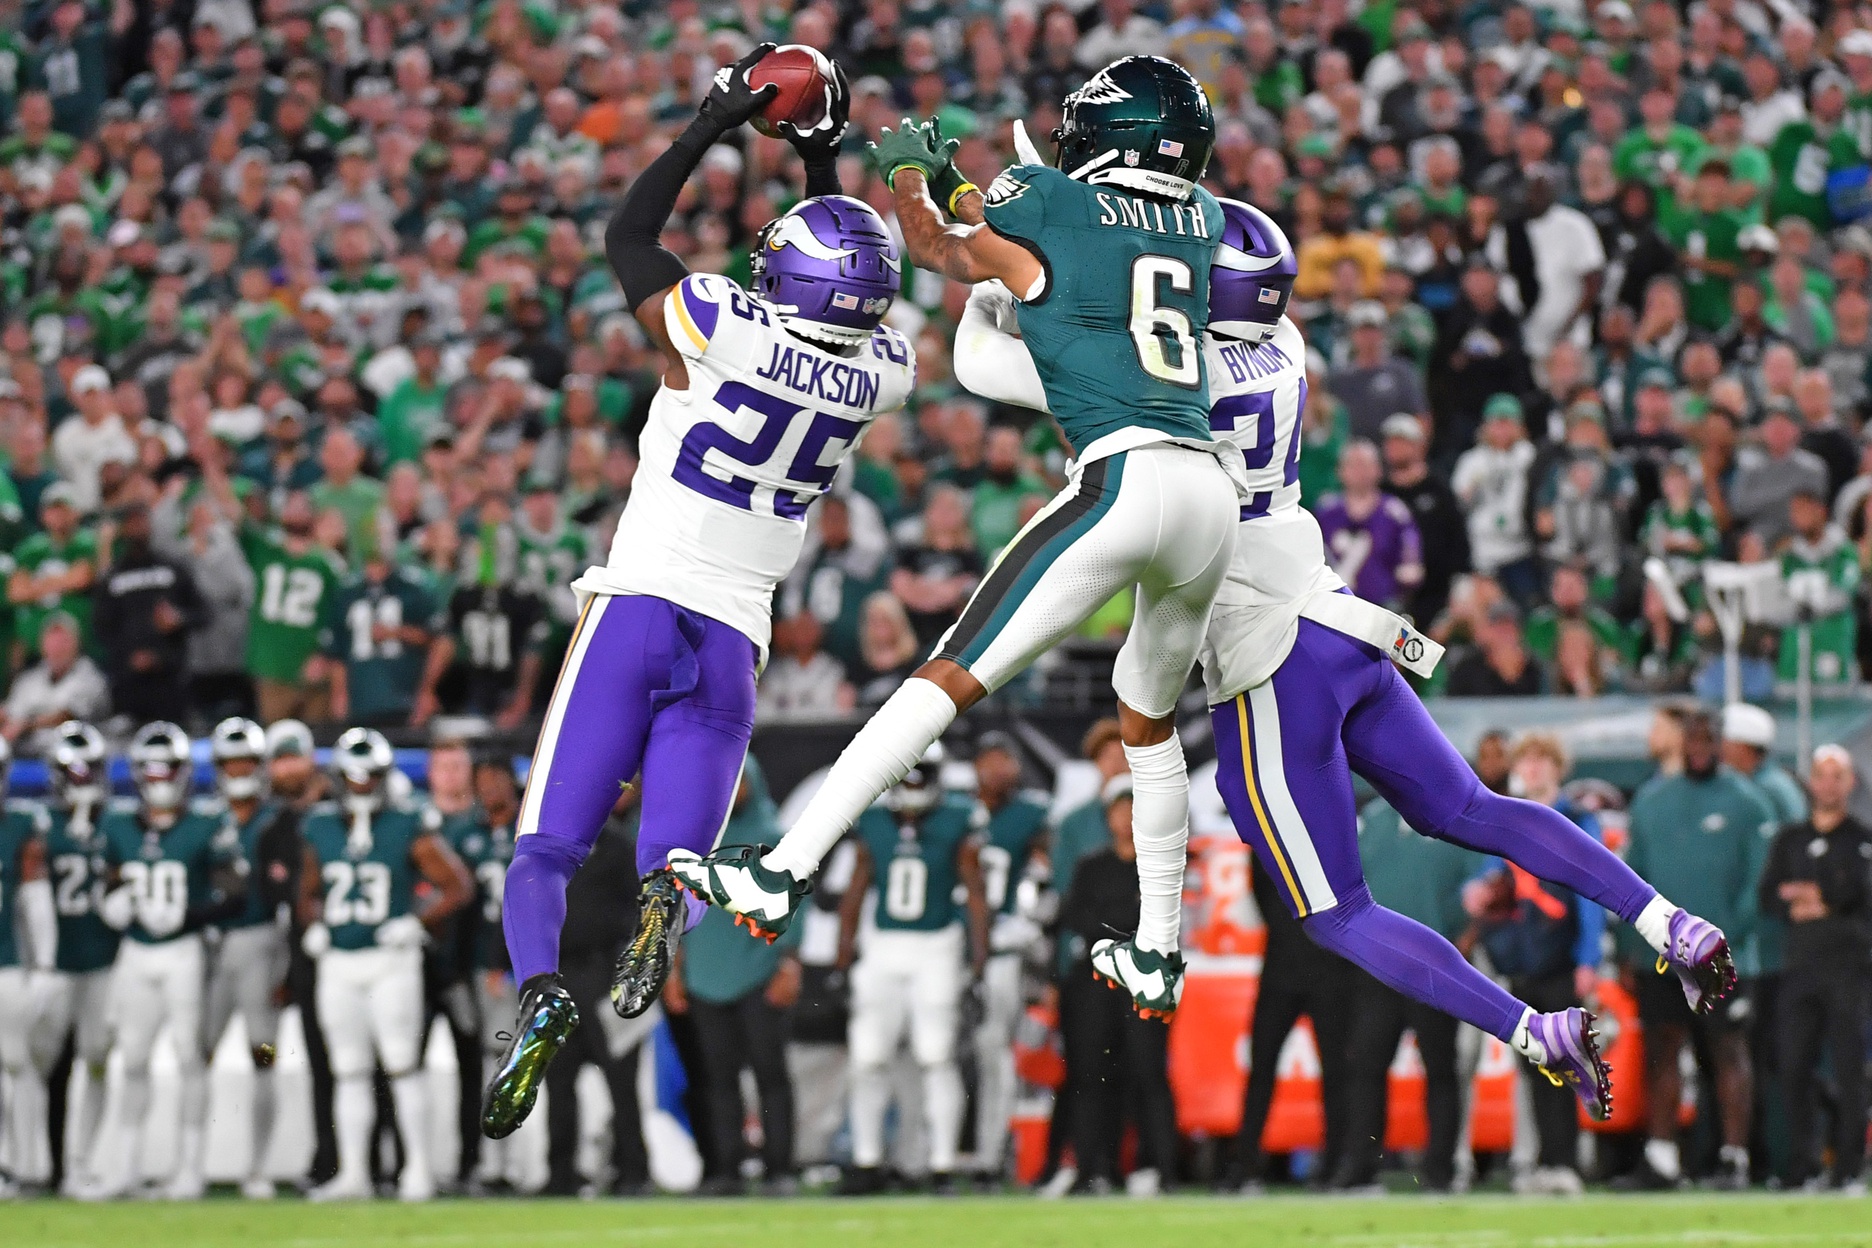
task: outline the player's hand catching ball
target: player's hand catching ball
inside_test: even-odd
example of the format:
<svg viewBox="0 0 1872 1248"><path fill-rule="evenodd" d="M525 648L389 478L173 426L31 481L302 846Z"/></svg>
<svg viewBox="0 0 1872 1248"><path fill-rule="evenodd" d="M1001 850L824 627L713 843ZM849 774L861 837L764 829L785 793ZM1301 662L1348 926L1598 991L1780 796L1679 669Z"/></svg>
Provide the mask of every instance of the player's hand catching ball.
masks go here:
<svg viewBox="0 0 1872 1248"><path fill-rule="evenodd" d="M803 129L790 121L774 122L774 127L785 140L791 144L804 160L810 162L816 157L836 157L840 145L849 127L850 93L845 73L835 60L831 60L832 76L827 111L816 124Z"/></svg>
<svg viewBox="0 0 1872 1248"><path fill-rule="evenodd" d="M778 84L768 84L759 88L752 87L748 80L749 71L778 45L771 42L763 42L734 64L717 69L712 85L699 110L700 118L716 127L719 133L726 133L753 118L779 91Z"/></svg>
<svg viewBox="0 0 1872 1248"><path fill-rule="evenodd" d="M905 117L898 131L882 126L877 141L867 145L867 151L887 184L892 186L895 174L905 168L917 168L932 185L942 173L950 167L954 151L960 145L954 140L942 142L939 128L935 122L921 123Z"/></svg>

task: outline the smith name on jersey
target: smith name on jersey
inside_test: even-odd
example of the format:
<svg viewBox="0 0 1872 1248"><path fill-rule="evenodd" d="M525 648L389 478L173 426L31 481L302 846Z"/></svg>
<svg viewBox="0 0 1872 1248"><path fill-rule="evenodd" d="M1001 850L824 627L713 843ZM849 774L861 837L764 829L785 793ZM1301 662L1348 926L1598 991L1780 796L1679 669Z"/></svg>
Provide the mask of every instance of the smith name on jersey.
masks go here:
<svg viewBox="0 0 1872 1248"><path fill-rule="evenodd" d="M1041 259L1047 275L1040 294L1017 303L1018 321L1045 390L1048 406L1082 459L1142 444L1134 440L1093 448L1099 439L1122 430L1143 430L1164 437L1210 442L1208 393L1201 341L1207 326L1209 273L1224 221L1217 200L1201 187L1182 205L1076 181L1058 170L1034 164L1005 169L984 194L984 217L993 231L1027 245Z"/></svg>
<svg viewBox="0 0 1872 1248"><path fill-rule="evenodd" d="M902 407L914 384L915 354L903 335L882 326L851 355L811 343L786 331L768 306L725 277L694 273L671 290L663 310L669 335L687 367L688 389L659 389L640 441L640 465L606 565L589 569L574 587L587 593L654 595L722 622L748 635L765 654L769 639L772 594L796 562L804 541L806 508L829 488L840 463L876 416Z"/></svg>
<svg viewBox="0 0 1872 1248"><path fill-rule="evenodd" d="M1210 704L1214 705L1267 680L1291 651L1302 604L1313 592L1343 588L1343 583L1326 562L1321 530L1313 515L1300 506L1298 475L1301 415L1307 399L1306 350L1302 334L1290 318L1283 317L1270 340L1259 345L1210 337L1205 346L1212 400L1208 421L1214 436L1233 441L1242 451L1247 471L1248 500L1243 506L1231 568L1218 594L1201 660Z"/></svg>

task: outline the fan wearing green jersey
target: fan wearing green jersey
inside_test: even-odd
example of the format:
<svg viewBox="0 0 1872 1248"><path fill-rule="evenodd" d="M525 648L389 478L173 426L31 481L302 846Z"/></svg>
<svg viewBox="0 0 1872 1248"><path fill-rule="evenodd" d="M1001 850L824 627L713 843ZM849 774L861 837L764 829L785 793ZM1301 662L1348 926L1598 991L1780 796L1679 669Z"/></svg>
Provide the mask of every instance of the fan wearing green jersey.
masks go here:
<svg viewBox="0 0 1872 1248"><path fill-rule="evenodd" d="M1242 460L1237 449L1212 440L1201 339L1208 326L1208 271L1218 255L1223 219L1217 200L1198 185L1214 146L1215 122L1206 94L1188 70L1162 58L1130 55L1098 72L1064 101L1055 168L1031 158L1002 172L983 195L957 172L936 121L884 131L870 152L891 188L908 255L915 265L961 283L1001 282L1016 298L1017 320L1053 412L1076 458L1064 489L1025 526L1001 554L933 655L898 689L850 744L782 843L764 855L744 846L671 867L692 889L771 934L788 926L825 854L880 794L899 781L956 718L1044 654L1121 591L1135 590L1137 610L1113 674L1123 738L1135 780L1139 873L1151 882L1137 935L1115 953L1126 988L1148 982L1154 1010L1173 1010L1181 976L1176 886L1184 871L1188 826L1187 771L1173 715L1233 548Z"/></svg>
<svg viewBox="0 0 1872 1248"><path fill-rule="evenodd" d="M1788 505L1794 532L1779 558L1787 596L1796 611L1796 621L1783 628L1779 648L1778 679L1792 682L1800 676L1800 626L1804 621L1810 632L1810 676L1815 683L1837 685L1853 680L1857 669L1854 599L1861 577L1857 550L1841 528L1831 522L1825 496L1807 486L1796 491Z"/></svg>
<svg viewBox="0 0 1872 1248"><path fill-rule="evenodd" d="M51 1171L51 1161L46 1142L47 1095L44 1075L33 1060L31 1042L37 995L43 976L53 968L57 936L52 894L48 880L45 837L51 823L45 809L38 804L9 798L0 812L0 1072L7 1079L8 1097L0 1107L0 1140L10 1155L11 1178L0 1178L0 1198L18 1194L20 1184L44 1185ZM0 792L4 792L12 761L10 748L0 741Z"/></svg>

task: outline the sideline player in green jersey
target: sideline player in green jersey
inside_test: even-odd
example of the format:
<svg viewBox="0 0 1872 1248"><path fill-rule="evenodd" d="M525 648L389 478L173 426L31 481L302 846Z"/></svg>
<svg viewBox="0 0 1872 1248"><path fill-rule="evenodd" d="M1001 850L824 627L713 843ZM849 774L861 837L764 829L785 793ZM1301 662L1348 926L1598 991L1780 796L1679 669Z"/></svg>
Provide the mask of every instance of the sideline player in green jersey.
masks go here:
<svg viewBox="0 0 1872 1248"><path fill-rule="evenodd" d="M53 968L57 935L52 896L48 880L45 837L50 825L45 809L35 803L8 798L0 815L0 1069L8 1083L8 1097L0 1112L0 1143L8 1144L11 1176L0 1179L0 1198L19 1194L21 1186L43 1186L52 1168L46 1143L47 1093L44 1075L33 1062L30 1041L40 977ZM11 749L0 740L0 792L4 792L12 761Z"/></svg>
<svg viewBox="0 0 1872 1248"><path fill-rule="evenodd" d="M427 930L438 927L473 897L473 878L442 834L442 815L431 806L417 807L394 798L389 787L395 760L387 740L376 730L353 727L340 737L333 750L340 800L320 803L305 815L301 830L306 849L300 896L304 951L317 962L317 1003L336 1083L334 1103L339 1160L337 1177L309 1193L315 1202L366 1199L372 1195L368 1161L373 1114L372 1073L379 1063L387 1073L404 1144L404 1166L398 1182L398 1199L425 1202L436 1193L425 1144L428 1100L421 1058L424 1034L423 953ZM419 909L415 890L419 877L433 887L434 897Z"/></svg>
<svg viewBox="0 0 1872 1248"><path fill-rule="evenodd" d="M138 801L111 803L98 824L113 885L100 904L101 918L127 937L118 948L111 993L112 1021L125 1072L121 1122L134 1140L146 1125L152 1097L151 1063L157 1035L167 1029L181 1076L181 1105L177 1166L163 1190L168 1199L195 1200L203 1194L207 1092L202 1031L206 968L203 928L232 916L244 902L247 880L238 837L225 829L217 804L191 803L192 761L190 738L175 724L159 721L140 728L128 750ZM127 1174L93 1194L121 1195Z"/></svg>
<svg viewBox="0 0 1872 1248"><path fill-rule="evenodd" d="M106 870L99 824L106 798L106 745L98 730L74 719L55 728L46 754L52 793L46 842L57 922L56 970L32 1039L35 1065L44 1075L52 1072L69 1038L77 1081L65 1104L62 1133L73 1163L59 1188L68 1196L91 1189L97 1182L91 1162L106 1100L106 1065L112 1045L109 992L120 936L99 915Z"/></svg>
<svg viewBox="0 0 1872 1248"><path fill-rule="evenodd" d="M1017 317L1059 427L1078 457L1065 487L1006 547L934 654L861 729L781 844L763 857L746 847L671 866L689 887L770 934L787 927L825 854L878 795L897 782L955 718L1028 666L1121 590L1136 588L1137 611L1113 675L1125 748L1134 778L1139 873L1145 880L1181 880L1188 833L1187 771L1173 716L1235 541L1241 453L1212 439L1200 338L1207 328L1209 267L1217 257L1223 216L1215 198L1197 185L1214 147L1215 120L1201 87L1186 70L1162 58L1131 55L1102 69L1064 101L1057 169L1027 162L1005 170L982 196L962 179L935 122L884 131L871 153L891 187L911 261L958 282L1001 281L1017 298ZM1111 972L1145 1007L1169 1013L1181 987L1176 888L1149 890L1136 938L1114 948Z"/></svg>
<svg viewBox="0 0 1872 1248"><path fill-rule="evenodd" d="M970 977L978 976L986 958L990 913L983 887L979 833L986 813L963 793L945 792L939 783L946 752L937 743L879 803L861 814L852 830L858 859L840 908L839 967L850 967L851 1005L848 1036L852 1067L851 1118L853 1170L846 1175L840 1192L859 1196L882 1190L886 1116L892 1097L892 1066L905 1035L923 1078L923 1102L932 1186L946 1189L956 1168L964 1106L962 1082L955 1058L961 998ZM861 924L868 893L875 891L876 901L868 924Z"/></svg>

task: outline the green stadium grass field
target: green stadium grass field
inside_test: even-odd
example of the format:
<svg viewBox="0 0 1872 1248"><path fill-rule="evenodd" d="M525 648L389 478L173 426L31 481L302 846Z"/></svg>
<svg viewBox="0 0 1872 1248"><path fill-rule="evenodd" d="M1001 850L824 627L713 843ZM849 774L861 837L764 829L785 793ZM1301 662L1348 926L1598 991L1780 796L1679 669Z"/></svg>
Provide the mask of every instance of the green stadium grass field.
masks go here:
<svg viewBox="0 0 1872 1248"><path fill-rule="evenodd" d="M1029 1248L1288 1248L1635 1248L1738 1245L1872 1248L1872 1202L1859 1199L1696 1195L1665 1197L1589 1197L1577 1200L1517 1200L1494 1196L1330 1200L1285 1196L1246 1200L1194 1197L1135 1203L1118 1198L1047 1203L1025 1197L933 1199L577 1202L558 1201L442 1202L420 1208L384 1203L320 1208L289 1200L266 1206L221 1199L193 1205L131 1204L89 1206L44 1201L0 1206L0 1244L32 1248L457 1248L582 1248L586 1245L733 1246L737 1248L985 1248L1013 1244Z"/></svg>

